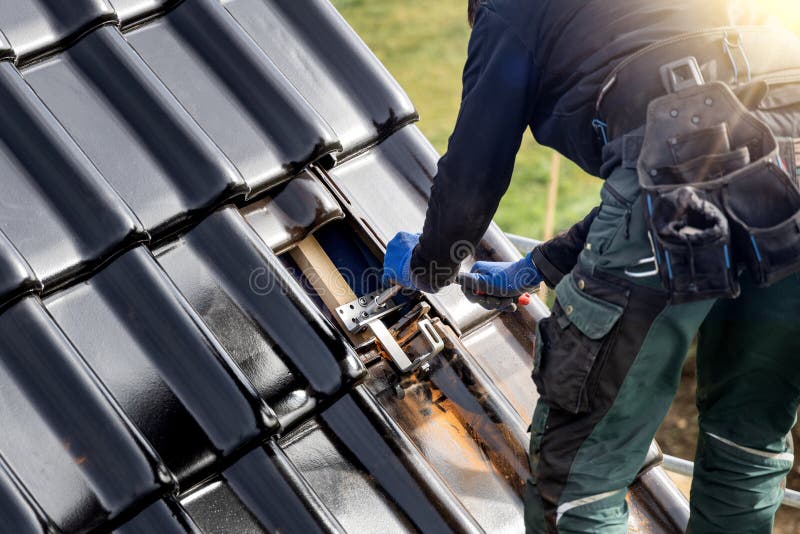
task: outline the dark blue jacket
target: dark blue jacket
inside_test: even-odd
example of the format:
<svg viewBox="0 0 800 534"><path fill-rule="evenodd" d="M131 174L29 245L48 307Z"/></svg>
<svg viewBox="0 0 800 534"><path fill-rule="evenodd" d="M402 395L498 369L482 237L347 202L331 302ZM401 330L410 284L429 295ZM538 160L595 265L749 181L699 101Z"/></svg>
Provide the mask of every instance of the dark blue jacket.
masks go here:
<svg viewBox="0 0 800 534"><path fill-rule="evenodd" d="M446 155L439 161L421 241L412 258L412 269L427 273L427 285L434 288L449 282L458 263L450 252L455 242L477 243L487 229L510 182L516 156L526 129L530 128L538 143L552 147L593 175L598 175L601 164L601 146L593 126L594 109L600 86L614 66L634 52L660 40L691 31L729 25L726 0L515 0L487 0L478 11L469 46L463 77L462 104Z"/></svg>

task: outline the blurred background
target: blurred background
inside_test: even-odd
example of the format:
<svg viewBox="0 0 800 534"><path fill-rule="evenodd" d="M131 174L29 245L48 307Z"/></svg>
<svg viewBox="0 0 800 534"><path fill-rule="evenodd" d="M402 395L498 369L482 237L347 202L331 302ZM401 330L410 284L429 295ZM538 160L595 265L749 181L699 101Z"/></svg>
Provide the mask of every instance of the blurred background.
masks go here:
<svg viewBox="0 0 800 534"><path fill-rule="evenodd" d="M419 126L440 154L444 153L457 115L461 92L461 73L465 60L470 31L466 21L467 0L332 0L334 4L401 84L417 107L421 118ZM600 180L587 175L569 161L556 157L551 150L537 145L528 133L517 158L513 180L495 218L504 231L539 239L569 227L599 203ZM697 436L696 411L694 405L695 380L694 355L690 354L684 370L682 384L672 408L656 437L666 454L692 459ZM732 0L737 9L746 11L755 5L770 18L770 22L800 33L800 11L797 0ZM800 533L800 510L781 509L774 532L781 533ZM789 487L800 490L800 467L797 463L789 478ZM688 494L690 480L676 477L679 487ZM557 176L557 189L547 191L552 176ZM552 206L548 215L548 195ZM795 438L796 447L800 446L797 434ZM558 193L554 204L553 193Z"/></svg>

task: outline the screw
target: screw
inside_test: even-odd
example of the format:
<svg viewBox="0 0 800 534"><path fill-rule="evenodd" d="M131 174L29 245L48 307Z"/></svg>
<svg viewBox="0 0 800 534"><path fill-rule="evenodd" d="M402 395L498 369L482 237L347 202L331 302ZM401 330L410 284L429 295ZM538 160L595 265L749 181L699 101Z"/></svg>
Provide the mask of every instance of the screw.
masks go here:
<svg viewBox="0 0 800 534"><path fill-rule="evenodd" d="M370 314L365 311L361 313L361 317L365 319L368 318L369 318Z"/></svg>
<svg viewBox="0 0 800 534"><path fill-rule="evenodd" d="M678 117L679 113L678 110L673 109L670 113L670 116L674 118Z"/></svg>
<svg viewBox="0 0 800 534"><path fill-rule="evenodd" d="M692 119L692 123L696 125L700 123L701 119L699 116L693 116Z"/></svg>
<svg viewBox="0 0 800 534"><path fill-rule="evenodd" d="M712 106L713 104L713 99L709 97L705 99L705 104L708 106Z"/></svg>
<svg viewBox="0 0 800 534"><path fill-rule="evenodd" d="M366 306L367 304L367 299L364 297L360 297L358 300L359 304L362 306Z"/></svg>

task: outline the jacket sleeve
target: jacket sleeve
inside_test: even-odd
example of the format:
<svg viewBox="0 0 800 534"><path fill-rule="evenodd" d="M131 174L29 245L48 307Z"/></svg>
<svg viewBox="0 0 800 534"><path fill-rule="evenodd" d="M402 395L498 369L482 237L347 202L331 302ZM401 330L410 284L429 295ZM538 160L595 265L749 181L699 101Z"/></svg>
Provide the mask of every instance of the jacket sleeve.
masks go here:
<svg viewBox="0 0 800 534"><path fill-rule="evenodd" d="M437 174L434 180L423 232L411 260L412 276L417 287L427 291L435 291L448 284L457 273L459 264L485 233L509 184L523 135L531 120L536 95L537 77L532 53L505 21L488 6L484 5L479 9L469 45L468 57L464 71L462 101L456 125L450 138L446 155L439 161Z"/></svg>
<svg viewBox="0 0 800 534"><path fill-rule="evenodd" d="M564 276L572 270L577 263L578 257L584 247L591 225L600 209L599 205L593 209L582 221L576 224L568 230L558 235L534 249L532 253L532 259L547 285L552 288L556 286Z"/></svg>

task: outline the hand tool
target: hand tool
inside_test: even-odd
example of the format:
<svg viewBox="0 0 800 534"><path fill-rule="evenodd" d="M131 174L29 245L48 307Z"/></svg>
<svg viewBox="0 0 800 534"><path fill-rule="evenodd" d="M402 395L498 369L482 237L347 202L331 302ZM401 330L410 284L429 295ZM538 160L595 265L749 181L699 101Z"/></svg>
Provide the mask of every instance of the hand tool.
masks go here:
<svg viewBox="0 0 800 534"><path fill-rule="evenodd" d="M454 282L460 285L462 290L465 294L471 300L475 299L479 301L478 303L488 309L497 309L503 312L516 312L519 306L526 307L532 303L533 297L527 292L518 296L510 297L497 297L475 289L472 286L470 279L459 274Z"/></svg>

